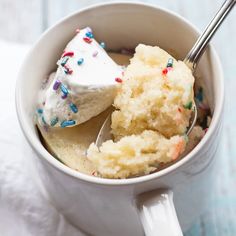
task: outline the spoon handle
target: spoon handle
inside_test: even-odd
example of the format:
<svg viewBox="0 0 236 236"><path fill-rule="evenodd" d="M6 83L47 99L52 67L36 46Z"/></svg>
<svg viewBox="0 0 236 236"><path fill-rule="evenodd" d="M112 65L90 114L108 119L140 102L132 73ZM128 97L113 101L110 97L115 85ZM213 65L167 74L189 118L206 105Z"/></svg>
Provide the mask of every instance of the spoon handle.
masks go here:
<svg viewBox="0 0 236 236"><path fill-rule="evenodd" d="M226 0L220 9L212 20L206 28L202 35L199 37L197 41L184 60L184 61L192 71L194 71L199 60L208 45L209 42L215 33L218 28L221 24L225 18L232 9L233 8L235 3L236 3L236 0Z"/></svg>

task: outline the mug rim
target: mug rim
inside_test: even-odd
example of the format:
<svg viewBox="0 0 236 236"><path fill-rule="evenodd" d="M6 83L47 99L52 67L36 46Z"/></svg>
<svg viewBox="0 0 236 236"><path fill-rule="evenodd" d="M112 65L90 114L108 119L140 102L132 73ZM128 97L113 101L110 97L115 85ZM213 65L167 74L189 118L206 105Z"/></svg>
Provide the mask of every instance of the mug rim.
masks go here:
<svg viewBox="0 0 236 236"><path fill-rule="evenodd" d="M210 126L207 132L195 148L184 157L178 161L167 167L154 173L146 175L124 179L111 179L98 177L85 174L77 171L71 168L59 161L52 155L48 152L41 142L36 142L36 138L27 126L28 125L24 118L24 115L21 103L21 89L22 76L25 66L27 58L28 58L36 45L56 27L80 13L95 9L99 7L121 5L143 6L162 11L163 13L174 16L180 21L189 26L200 36L200 32L196 26L180 15L168 9L153 4L134 1L136 2L124 1L114 1L116 2L100 3L94 4L76 11L58 21L45 31L33 45L26 55L18 73L15 90L15 102L17 115L20 126L24 135L31 147L42 160L46 160L48 164L67 175L92 184L107 185L111 185L115 186L137 184L145 182L162 177L172 172L191 160L202 148L210 138L213 138L214 131L220 119L221 113L223 109L224 99L224 94L223 69L219 57L214 48L210 43L209 47L219 69L218 80L219 84L218 86L219 92L217 95L218 99L218 103L215 103L214 112Z"/></svg>

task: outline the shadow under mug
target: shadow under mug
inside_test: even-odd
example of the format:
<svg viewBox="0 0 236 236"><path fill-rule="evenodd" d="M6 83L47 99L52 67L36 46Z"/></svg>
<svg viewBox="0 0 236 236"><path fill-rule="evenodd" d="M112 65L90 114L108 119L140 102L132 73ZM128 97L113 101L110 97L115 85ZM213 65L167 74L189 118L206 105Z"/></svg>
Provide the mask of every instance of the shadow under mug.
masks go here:
<svg viewBox="0 0 236 236"><path fill-rule="evenodd" d="M89 234L99 236L118 236L122 235L133 236L150 235L169 235L173 236L182 235L181 227L183 231L189 228L203 210L207 203L213 183L212 174L214 169L222 123L223 98L224 94L223 75L221 65L214 49L210 46L200 61L197 72L198 78L205 84L204 88L213 114L212 121L208 131L202 140L192 152L182 159L170 166L156 173L135 178L120 180L104 179L86 175L75 171L62 164L49 154L40 141L33 121L33 117L38 91L43 78L55 69L56 62L68 41L73 37L76 28L90 26L93 30L98 41L105 41L108 49L117 50L124 48L134 48L140 43L151 45L157 45L170 52L174 53L179 59L183 59L196 40L199 34L195 27L181 17L167 10L154 6L138 3L129 3L122 2L96 5L79 11L64 19L44 33L32 48L25 59L18 76L16 88L16 104L19 121L26 138L36 155L29 158L38 169L38 176L52 203L71 223Z"/></svg>

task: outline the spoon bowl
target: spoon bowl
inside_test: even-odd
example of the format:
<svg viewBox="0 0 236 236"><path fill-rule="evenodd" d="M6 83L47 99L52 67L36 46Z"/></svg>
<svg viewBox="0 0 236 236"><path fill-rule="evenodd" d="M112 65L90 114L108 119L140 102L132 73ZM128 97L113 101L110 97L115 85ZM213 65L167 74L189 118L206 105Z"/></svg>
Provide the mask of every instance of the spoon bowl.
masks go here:
<svg viewBox="0 0 236 236"><path fill-rule="evenodd" d="M113 139L111 132L111 112L106 118L97 136L96 142L95 142L98 147L101 146L104 141L108 140ZM193 111L190 119L189 126L186 132L187 137L191 132L196 122L197 118L197 108L195 102L194 100L192 108Z"/></svg>

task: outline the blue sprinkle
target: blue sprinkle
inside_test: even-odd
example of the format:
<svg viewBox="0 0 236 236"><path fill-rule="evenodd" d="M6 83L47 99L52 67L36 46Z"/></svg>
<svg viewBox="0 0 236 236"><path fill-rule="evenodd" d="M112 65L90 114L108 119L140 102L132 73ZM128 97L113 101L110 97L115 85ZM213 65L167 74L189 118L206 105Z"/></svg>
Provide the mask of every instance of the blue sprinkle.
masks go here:
<svg viewBox="0 0 236 236"><path fill-rule="evenodd" d="M60 88L61 90L64 95L68 95L68 93L69 93L67 88L62 84L61 83Z"/></svg>
<svg viewBox="0 0 236 236"><path fill-rule="evenodd" d="M50 126L55 126L58 122L58 120L59 122L58 117L56 117L52 119L50 124L52 125Z"/></svg>
<svg viewBox="0 0 236 236"><path fill-rule="evenodd" d="M203 89L204 88L200 87L196 95L196 99L200 102L204 101L203 100Z"/></svg>
<svg viewBox="0 0 236 236"><path fill-rule="evenodd" d="M62 122L61 125L62 128L70 126L75 125L76 122L73 120L66 120Z"/></svg>
<svg viewBox="0 0 236 236"><path fill-rule="evenodd" d="M39 114L43 114L43 109L39 108L37 110L38 115Z"/></svg>
<svg viewBox="0 0 236 236"><path fill-rule="evenodd" d="M61 65L64 66L65 66L65 65L69 59L69 57L64 57L63 59L62 57Z"/></svg>
<svg viewBox="0 0 236 236"><path fill-rule="evenodd" d="M107 46L106 45L105 42L101 42L100 45L103 49Z"/></svg>
<svg viewBox="0 0 236 236"><path fill-rule="evenodd" d="M85 35L90 38L94 38L94 36L92 32L87 32Z"/></svg>
<svg viewBox="0 0 236 236"><path fill-rule="evenodd" d="M170 58L169 60L168 58L168 62L166 67L168 68L169 67L173 67L174 60L172 59L174 58Z"/></svg>
<svg viewBox="0 0 236 236"><path fill-rule="evenodd" d="M82 59L81 57L77 62L78 65L81 65L84 61L83 57Z"/></svg>
<svg viewBox="0 0 236 236"><path fill-rule="evenodd" d="M42 116L42 121L46 126L47 124L45 120L44 116Z"/></svg>
<svg viewBox="0 0 236 236"><path fill-rule="evenodd" d="M78 109L76 105L72 103L70 103L70 107L73 112L76 113L78 112Z"/></svg>

